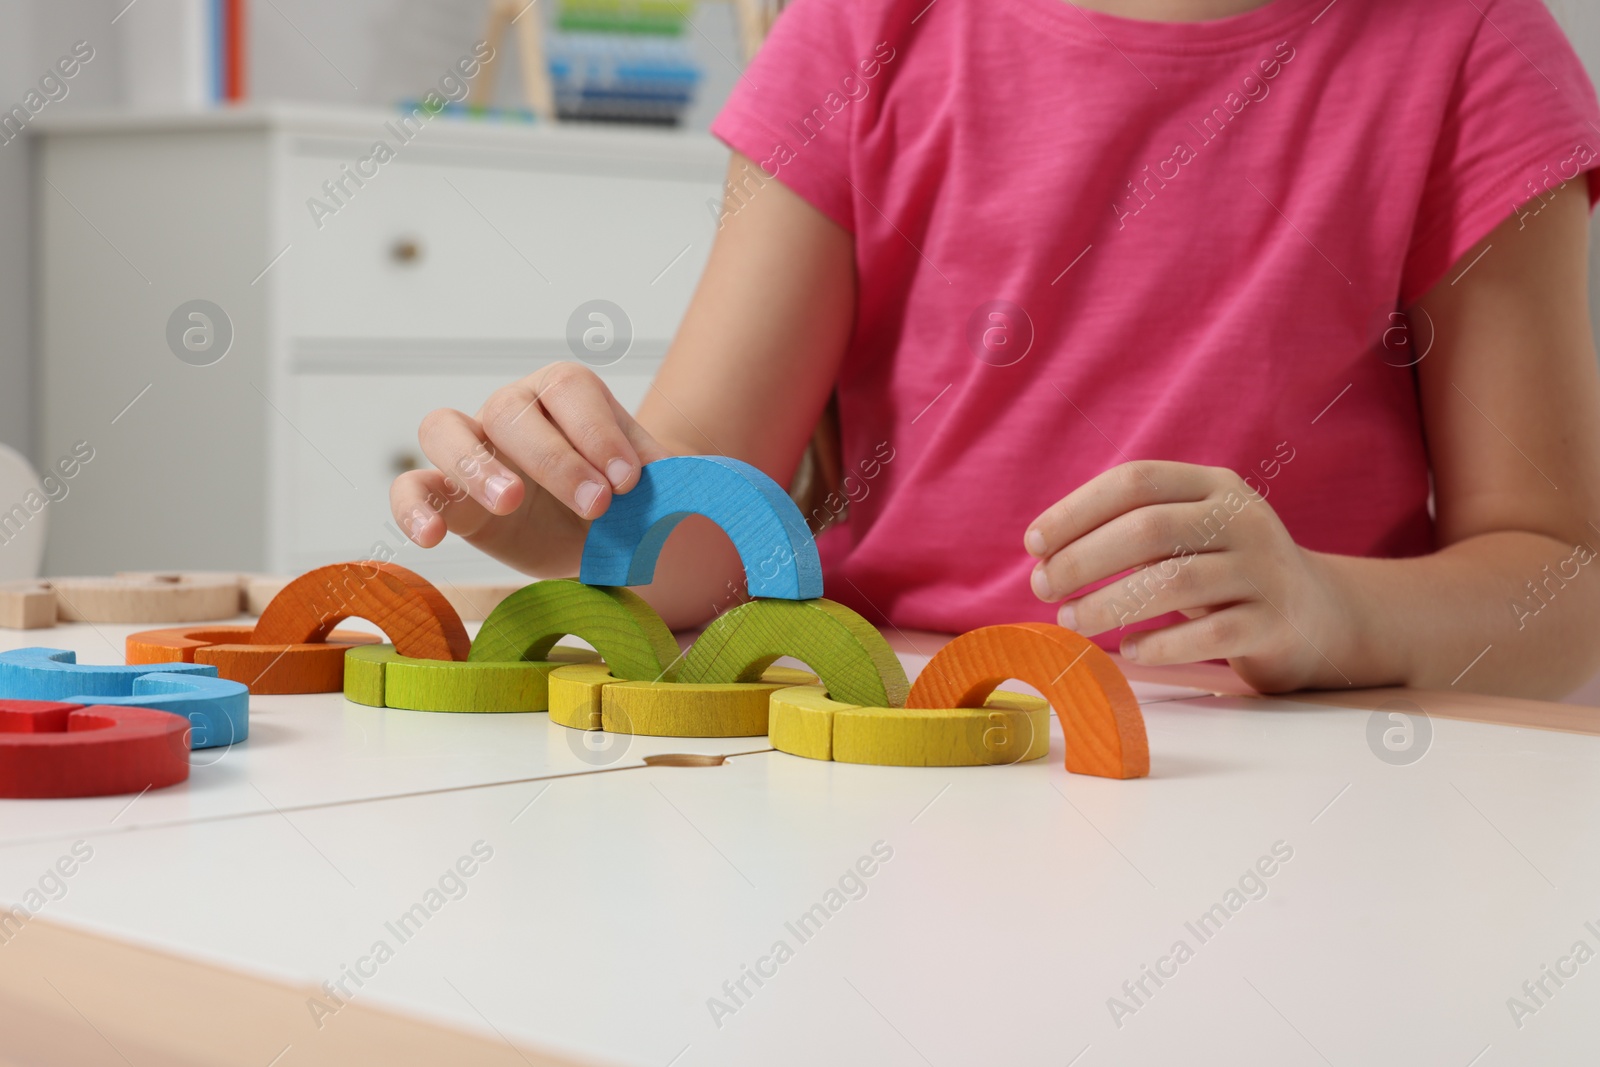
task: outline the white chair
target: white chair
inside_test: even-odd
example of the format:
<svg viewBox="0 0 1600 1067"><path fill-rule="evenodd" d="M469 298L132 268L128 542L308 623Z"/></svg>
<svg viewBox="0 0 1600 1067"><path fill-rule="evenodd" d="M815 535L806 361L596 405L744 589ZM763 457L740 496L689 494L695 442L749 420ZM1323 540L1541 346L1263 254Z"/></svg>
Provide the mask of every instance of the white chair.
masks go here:
<svg viewBox="0 0 1600 1067"><path fill-rule="evenodd" d="M0 444L0 581L15 581L36 578L40 572L46 541L49 501L38 476L28 461L12 448Z"/></svg>

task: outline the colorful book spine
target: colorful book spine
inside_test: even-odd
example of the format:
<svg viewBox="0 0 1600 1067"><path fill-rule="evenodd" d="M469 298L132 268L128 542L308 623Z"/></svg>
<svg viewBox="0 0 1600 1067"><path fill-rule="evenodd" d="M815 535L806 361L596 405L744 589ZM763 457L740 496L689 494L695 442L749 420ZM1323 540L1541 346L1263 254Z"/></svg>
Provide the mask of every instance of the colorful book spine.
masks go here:
<svg viewBox="0 0 1600 1067"><path fill-rule="evenodd" d="M247 55L246 42L248 33L246 0L223 0L225 7L225 24L222 53L226 69L223 87L223 99L232 102L243 101L246 97L246 67Z"/></svg>
<svg viewBox="0 0 1600 1067"><path fill-rule="evenodd" d="M687 11L671 0L564 0L556 19L557 29L548 39L547 56L558 112L561 118L677 125L693 100L702 76L685 33Z"/></svg>
<svg viewBox="0 0 1600 1067"><path fill-rule="evenodd" d="M692 12L692 5L680 5L669 0L569 0L563 4L557 17L556 29L576 32L591 31L672 36L681 36L684 31L686 19Z"/></svg>
<svg viewBox="0 0 1600 1067"><path fill-rule="evenodd" d="M209 0L206 7L207 27L209 100L214 103L244 101L246 93L245 62L246 57L247 13L245 0Z"/></svg>

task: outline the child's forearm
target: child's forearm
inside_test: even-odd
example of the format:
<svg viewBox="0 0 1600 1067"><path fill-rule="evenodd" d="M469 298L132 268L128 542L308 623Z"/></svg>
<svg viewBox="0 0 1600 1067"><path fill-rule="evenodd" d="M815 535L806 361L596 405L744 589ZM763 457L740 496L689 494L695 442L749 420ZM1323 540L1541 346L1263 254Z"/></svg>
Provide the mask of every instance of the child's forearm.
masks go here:
<svg viewBox="0 0 1600 1067"><path fill-rule="evenodd" d="M1562 698L1600 670L1600 642L1595 642L1593 620L1600 615L1600 566L1590 541L1577 546L1532 532L1504 531L1469 537L1428 556L1405 559L1378 559L1312 554L1345 606L1346 623L1327 652L1331 664L1315 682L1332 688L1350 685L1399 685Z"/></svg>

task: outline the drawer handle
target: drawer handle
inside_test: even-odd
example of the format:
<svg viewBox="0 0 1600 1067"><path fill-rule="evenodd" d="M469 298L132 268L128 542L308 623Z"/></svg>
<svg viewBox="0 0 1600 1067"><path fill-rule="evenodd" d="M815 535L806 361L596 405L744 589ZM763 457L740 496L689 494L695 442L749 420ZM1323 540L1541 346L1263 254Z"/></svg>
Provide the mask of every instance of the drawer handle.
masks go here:
<svg viewBox="0 0 1600 1067"><path fill-rule="evenodd" d="M401 452L395 454L391 459L391 468L396 476L420 468L420 459L413 453Z"/></svg>

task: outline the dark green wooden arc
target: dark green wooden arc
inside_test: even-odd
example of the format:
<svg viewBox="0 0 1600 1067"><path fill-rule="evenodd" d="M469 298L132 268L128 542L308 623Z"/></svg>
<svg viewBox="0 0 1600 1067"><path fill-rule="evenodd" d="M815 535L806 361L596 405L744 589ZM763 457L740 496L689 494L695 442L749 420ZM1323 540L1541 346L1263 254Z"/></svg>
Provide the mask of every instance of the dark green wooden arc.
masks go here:
<svg viewBox="0 0 1600 1067"><path fill-rule="evenodd" d="M835 701L869 707L903 707L910 688L901 662L876 628L857 613L835 602L820 598L807 600L756 599L730 610L711 623L687 653L679 682L718 683L755 681L779 657L790 656L802 662L815 672Z"/></svg>

